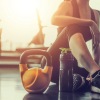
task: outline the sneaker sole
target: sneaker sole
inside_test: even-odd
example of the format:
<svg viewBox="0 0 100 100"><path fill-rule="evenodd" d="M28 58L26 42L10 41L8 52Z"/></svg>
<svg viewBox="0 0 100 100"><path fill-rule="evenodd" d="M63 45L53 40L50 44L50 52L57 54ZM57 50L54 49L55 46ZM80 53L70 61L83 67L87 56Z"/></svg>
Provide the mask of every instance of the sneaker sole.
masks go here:
<svg viewBox="0 0 100 100"><path fill-rule="evenodd" d="M96 86L91 86L91 91L93 92L100 93L100 88L94 87Z"/></svg>

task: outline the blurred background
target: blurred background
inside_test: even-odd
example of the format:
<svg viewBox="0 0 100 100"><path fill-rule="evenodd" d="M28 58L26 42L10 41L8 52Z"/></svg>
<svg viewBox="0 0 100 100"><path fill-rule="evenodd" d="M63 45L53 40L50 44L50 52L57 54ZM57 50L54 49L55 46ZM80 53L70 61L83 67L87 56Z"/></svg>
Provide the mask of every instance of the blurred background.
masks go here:
<svg viewBox="0 0 100 100"><path fill-rule="evenodd" d="M17 47L18 48L24 48L38 46L30 43L34 37L39 31L42 26L42 32L45 36L44 41L42 44L42 46L50 46L55 39L57 34L57 27L52 25L51 24L50 22L52 14L53 14L59 5L63 0L0 0L0 42L1 40L0 45L1 43L0 47L2 51L15 51ZM90 6L95 9L100 10L100 0L90 0ZM39 28L39 24L40 22L40 26ZM39 19L38 17L39 15ZM29 45L30 44L32 45Z"/></svg>

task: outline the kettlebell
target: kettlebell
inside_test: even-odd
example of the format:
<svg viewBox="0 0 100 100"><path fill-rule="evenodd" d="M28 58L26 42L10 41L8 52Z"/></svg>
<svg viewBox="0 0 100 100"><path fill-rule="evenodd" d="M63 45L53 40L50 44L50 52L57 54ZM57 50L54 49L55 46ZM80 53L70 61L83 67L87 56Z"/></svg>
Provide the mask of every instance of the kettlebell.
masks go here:
<svg viewBox="0 0 100 100"><path fill-rule="evenodd" d="M32 93L43 93L47 88L51 80L53 66L52 68L52 60L51 56L47 51L38 49L29 49L31 50L27 50L22 53L20 57L20 61L19 68L21 76L21 78L23 86L27 92ZM46 66L45 64L44 69L38 67L28 68L28 66L27 61L29 56L30 56L33 55L43 55L45 57L46 61Z"/></svg>

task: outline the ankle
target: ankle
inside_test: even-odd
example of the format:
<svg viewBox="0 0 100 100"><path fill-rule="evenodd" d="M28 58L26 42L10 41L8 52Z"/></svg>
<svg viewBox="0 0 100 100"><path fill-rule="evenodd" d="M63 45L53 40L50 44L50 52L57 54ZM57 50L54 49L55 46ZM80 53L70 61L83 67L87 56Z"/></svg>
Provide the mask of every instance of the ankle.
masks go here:
<svg viewBox="0 0 100 100"><path fill-rule="evenodd" d="M100 70L100 69L98 70L97 70L91 74L90 74L93 79L96 75L97 75Z"/></svg>

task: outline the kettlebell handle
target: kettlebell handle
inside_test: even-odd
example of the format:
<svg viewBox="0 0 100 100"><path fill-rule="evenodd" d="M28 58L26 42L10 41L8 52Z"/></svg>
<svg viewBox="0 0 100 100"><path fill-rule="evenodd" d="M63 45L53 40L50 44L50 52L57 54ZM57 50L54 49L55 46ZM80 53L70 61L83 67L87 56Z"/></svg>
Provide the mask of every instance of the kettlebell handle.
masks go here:
<svg viewBox="0 0 100 100"><path fill-rule="evenodd" d="M52 66L52 61L51 56L47 51L38 49L29 49L31 50L27 50L22 53L20 57L20 64L27 64L27 60L28 56L33 55L41 55L45 56L46 60L46 66Z"/></svg>

